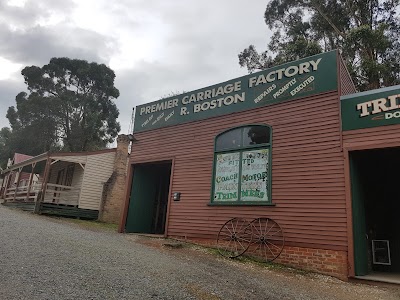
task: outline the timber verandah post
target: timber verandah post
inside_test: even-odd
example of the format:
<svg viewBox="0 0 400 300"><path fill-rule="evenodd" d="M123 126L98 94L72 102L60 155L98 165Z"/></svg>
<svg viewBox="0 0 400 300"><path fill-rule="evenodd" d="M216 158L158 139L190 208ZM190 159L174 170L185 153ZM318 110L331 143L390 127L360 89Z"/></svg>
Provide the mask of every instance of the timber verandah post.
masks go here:
<svg viewBox="0 0 400 300"><path fill-rule="evenodd" d="M8 177L4 176L0 189L0 199L4 198L5 185L7 180L8 180Z"/></svg>
<svg viewBox="0 0 400 300"><path fill-rule="evenodd" d="M18 190L20 180L23 167L22 167L18 168L17 182L15 188L13 199L13 202L15 202Z"/></svg>
<svg viewBox="0 0 400 300"><path fill-rule="evenodd" d="M51 158L49 153L47 159L46 163L43 178L43 180L40 192L40 196L39 194L37 198L36 196L34 213L39 213L40 209L40 203L44 201L45 194L47 187L48 178L51 165Z"/></svg>
<svg viewBox="0 0 400 300"><path fill-rule="evenodd" d="M29 202L30 197L30 193L33 179L34 174L34 170L36 166L36 162L34 163L32 163L32 172L31 172L28 186L26 199L24 200L27 202Z"/></svg>
<svg viewBox="0 0 400 300"><path fill-rule="evenodd" d="M5 185L7 183L6 181L6 177L7 179L6 175L4 175L2 183L0 190L0 199L4 199Z"/></svg>
<svg viewBox="0 0 400 300"><path fill-rule="evenodd" d="M7 202L7 195L8 189L10 185L13 172L11 171L9 172L8 172L5 186L4 187L3 194L4 202Z"/></svg>

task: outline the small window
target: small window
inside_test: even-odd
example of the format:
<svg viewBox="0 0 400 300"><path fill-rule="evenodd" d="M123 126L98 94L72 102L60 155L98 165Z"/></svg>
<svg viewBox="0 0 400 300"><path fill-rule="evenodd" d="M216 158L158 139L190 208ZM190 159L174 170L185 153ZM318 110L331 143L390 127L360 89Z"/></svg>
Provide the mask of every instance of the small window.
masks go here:
<svg viewBox="0 0 400 300"><path fill-rule="evenodd" d="M67 166L67 170L65 178L65 186L71 186L72 184L73 177L75 165L74 164Z"/></svg>
<svg viewBox="0 0 400 300"><path fill-rule="evenodd" d="M270 174L271 148L271 127L264 125L250 125L231 129L217 136L215 142L213 181L211 205L259 205L271 203L271 178Z"/></svg>
<svg viewBox="0 0 400 300"><path fill-rule="evenodd" d="M245 127L243 131L243 146L245 147L247 146L251 146L263 144L268 144L270 141L270 131L268 127L260 126L252 126L250 127Z"/></svg>
<svg viewBox="0 0 400 300"><path fill-rule="evenodd" d="M220 136L216 141L216 150L219 151L233 149L237 149L241 147L242 145L242 130L240 129L233 129Z"/></svg>

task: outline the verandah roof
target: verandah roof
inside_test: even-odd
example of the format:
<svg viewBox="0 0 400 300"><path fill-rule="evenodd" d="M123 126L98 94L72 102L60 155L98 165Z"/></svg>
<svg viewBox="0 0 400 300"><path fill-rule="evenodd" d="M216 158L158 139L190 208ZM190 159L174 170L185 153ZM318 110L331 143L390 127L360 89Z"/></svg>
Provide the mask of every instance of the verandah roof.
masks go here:
<svg viewBox="0 0 400 300"><path fill-rule="evenodd" d="M54 153L46 152L36 156L17 164L11 166L1 172L1 174L5 174L11 171L43 161L47 160L49 158L55 160L65 161L84 164L87 156L92 155L110 152L116 152L116 147L111 149L106 149L97 151L89 152L72 152Z"/></svg>

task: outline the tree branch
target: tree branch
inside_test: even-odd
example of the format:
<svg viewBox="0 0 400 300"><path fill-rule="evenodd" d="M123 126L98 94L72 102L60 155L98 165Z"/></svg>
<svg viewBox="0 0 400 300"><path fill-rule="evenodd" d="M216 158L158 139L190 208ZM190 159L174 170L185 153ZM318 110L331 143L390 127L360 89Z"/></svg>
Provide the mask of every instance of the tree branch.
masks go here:
<svg viewBox="0 0 400 300"><path fill-rule="evenodd" d="M315 8L320 15L324 18L338 35L345 39L346 38L346 34L340 31L327 15L323 12L320 6L313 1L311 1L311 7Z"/></svg>

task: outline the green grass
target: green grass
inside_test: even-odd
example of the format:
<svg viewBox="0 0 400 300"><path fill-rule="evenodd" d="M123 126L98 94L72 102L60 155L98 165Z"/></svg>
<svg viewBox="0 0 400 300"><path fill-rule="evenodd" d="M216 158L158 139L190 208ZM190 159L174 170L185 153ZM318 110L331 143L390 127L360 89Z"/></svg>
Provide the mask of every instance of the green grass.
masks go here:
<svg viewBox="0 0 400 300"><path fill-rule="evenodd" d="M68 222L76 224L81 226L94 228L112 230L117 231L118 227L118 224L107 223L98 221L86 220L76 219L66 218L65 220L69 221Z"/></svg>
<svg viewBox="0 0 400 300"><path fill-rule="evenodd" d="M63 222L75 224L81 227L87 228L87 229L108 230L117 231L118 227L118 224L114 224L102 222L95 220L86 220L69 217L65 217L55 216L49 215L48 218Z"/></svg>
<svg viewBox="0 0 400 300"><path fill-rule="evenodd" d="M293 268L294 267L289 267L278 263L270 262L268 263L255 258L249 256L243 255L232 259L228 258L225 258L239 263L246 264L257 265L257 266L271 270L287 272L294 274L305 275L312 273L312 272L306 270ZM209 253L213 255L223 257L216 248L200 246L204 249ZM197 245L196 245L196 247L201 247Z"/></svg>

